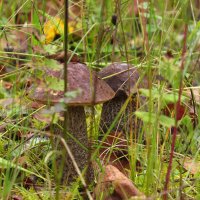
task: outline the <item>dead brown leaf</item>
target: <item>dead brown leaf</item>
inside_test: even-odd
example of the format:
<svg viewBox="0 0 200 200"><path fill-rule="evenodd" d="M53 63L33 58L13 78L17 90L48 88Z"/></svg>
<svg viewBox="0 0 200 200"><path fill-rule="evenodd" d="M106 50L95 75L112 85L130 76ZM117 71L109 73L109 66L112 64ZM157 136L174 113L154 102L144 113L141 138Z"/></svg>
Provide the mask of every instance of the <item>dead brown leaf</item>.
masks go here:
<svg viewBox="0 0 200 200"><path fill-rule="evenodd" d="M194 175L198 173L200 173L200 161L196 161L192 159L188 158L186 158L183 164L183 167L192 174Z"/></svg>
<svg viewBox="0 0 200 200"><path fill-rule="evenodd" d="M66 52L62 51L55 54L47 55L45 56L50 59L54 59L62 63L65 61L65 53ZM68 52L67 54L67 58L68 60L71 56L71 60L69 61L74 62L80 62L80 59L77 54L74 54L73 57L71 52Z"/></svg>
<svg viewBox="0 0 200 200"><path fill-rule="evenodd" d="M3 85L6 90L10 90L13 86L13 83L4 81L3 84Z"/></svg>
<svg viewBox="0 0 200 200"><path fill-rule="evenodd" d="M190 89L188 88L187 87L184 91L184 94L191 99L192 99L192 98L191 89L193 94L193 95L195 103L196 102L199 106L200 102L200 87L196 87L195 89L195 87Z"/></svg>
<svg viewBox="0 0 200 200"><path fill-rule="evenodd" d="M37 119L39 121L44 122L49 125L50 125L50 124L52 121L52 117L43 113L43 109L42 111L40 111L34 114L33 117Z"/></svg>
<svg viewBox="0 0 200 200"><path fill-rule="evenodd" d="M131 180L126 177L126 176L115 167L112 165L108 165L105 167L105 171L99 176L99 180L96 188L95 191L96 196L99 196L99 192L104 193L105 193L105 198L107 198L110 196L109 192L109 188L113 188L114 192L123 200L129 199L129 198L137 196L141 198L141 199L145 199L145 195L143 193L138 190Z"/></svg>
<svg viewBox="0 0 200 200"><path fill-rule="evenodd" d="M23 200L23 197L18 195L14 195L9 199L14 200Z"/></svg>
<svg viewBox="0 0 200 200"><path fill-rule="evenodd" d="M102 147L100 150L100 159L104 166L110 164L114 166L123 173L126 174L127 174L127 172L130 168L130 164L127 156L128 154L128 146L127 141L124 134L121 132L113 132L109 134L104 142L103 141ZM137 160L136 163L136 167L137 171L140 171L141 169L141 165L140 161Z"/></svg>

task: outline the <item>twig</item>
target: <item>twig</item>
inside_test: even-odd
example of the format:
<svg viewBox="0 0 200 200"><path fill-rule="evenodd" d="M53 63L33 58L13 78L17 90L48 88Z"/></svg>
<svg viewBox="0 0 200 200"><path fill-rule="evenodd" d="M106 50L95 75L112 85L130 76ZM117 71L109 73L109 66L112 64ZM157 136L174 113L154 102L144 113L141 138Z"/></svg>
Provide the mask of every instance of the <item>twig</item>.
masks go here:
<svg viewBox="0 0 200 200"><path fill-rule="evenodd" d="M167 200L168 196L168 192L167 194L169 184L171 171L172 167L173 158L175 146L177 133L177 129L178 123L177 116L180 110L181 98L183 87L183 78L184 66L186 50L187 47L186 44L187 37L188 27L186 23L184 33L184 37L182 55L180 70L181 75L179 88L178 101L176 104L176 109L175 122L175 126L173 130L173 134L171 148L169 163L167 171L165 184L164 188L164 192L163 199L166 200Z"/></svg>
<svg viewBox="0 0 200 200"><path fill-rule="evenodd" d="M67 91L67 72L68 62L67 58L68 46L68 0L65 0L65 16L64 33L64 93L68 92ZM67 131L67 123L68 125L67 120L68 122L67 117L67 108L64 113L64 136Z"/></svg>

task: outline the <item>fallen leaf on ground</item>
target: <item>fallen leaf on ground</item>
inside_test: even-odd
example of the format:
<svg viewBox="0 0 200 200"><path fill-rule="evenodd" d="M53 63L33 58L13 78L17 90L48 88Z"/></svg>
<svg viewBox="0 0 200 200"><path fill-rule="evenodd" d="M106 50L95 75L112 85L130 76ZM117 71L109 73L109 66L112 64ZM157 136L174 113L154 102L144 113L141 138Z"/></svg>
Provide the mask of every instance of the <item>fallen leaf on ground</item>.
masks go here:
<svg viewBox="0 0 200 200"><path fill-rule="evenodd" d="M63 51L53 54L49 55L46 55L46 58L53 59L54 59L60 62L64 62L65 60L65 52ZM80 59L77 54L74 54L73 57L71 52L68 52L67 54L67 58L68 60L71 56L71 58L70 62L80 62Z"/></svg>
<svg viewBox="0 0 200 200"><path fill-rule="evenodd" d="M107 137L105 141L104 141L100 150L100 159L103 165L107 165L110 164L114 166L123 173L126 174L127 174L128 170L130 170L130 165L128 157L128 145L127 140L122 132L111 132ZM137 160L136 163L136 169L137 171L141 171L141 164L139 160Z"/></svg>
<svg viewBox="0 0 200 200"><path fill-rule="evenodd" d="M23 197L16 195L14 195L10 198L13 200L23 200Z"/></svg>
<svg viewBox="0 0 200 200"><path fill-rule="evenodd" d="M125 136L126 135L121 132L113 132L109 134L106 139L105 142L103 142L102 148L106 150L106 149L110 148L116 155L121 156L126 155L128 150L128 146L127 141L125 137Z"/></svg>
<svg viewBox="0 0 200 200"><path fill-rule="evenodd" d="M13 83L8 82L4 81L3 84L4 88L7 90L9 90L13 87Z"/></svg>
<svg viewBox="0 0 200 200"><path fill-rule="evenodd" d="M200 161L195 161L191 159L187 158L187 160L186 158L183 164L183 167L192 174L194 175L198 173L200 173Z"/></svg>
<svg viewBox="0 0 200 200"><path fill-rule="evenodd" d="M191 99L194 98L194 101L198 104L200 104L200 87L195 87L197 88L193 87L195 88L185 89L183 93L184 94ZM192 95L191 93L192 90Z"/></svg>
<svg viewBox="0 0 200 200"><path fill-rule="evenodd" d="M170 117L174 117L175 113L175 110L177 105L176 104L178 103L173 104L175 103L169 103L164 109L164 113L165 115ZM176 118L178 119L176 120L181 120L186 114L186 110L187 110L186 106L182 105L180 105L179 109L179 113L178 111Z"/></svg>
<svg viewBox="0 0 200 200"><path fill-rule="evenodd" d="M54 18L53 18L47 21L44 25L43 32L44 30L45 40L45 44L49 44L50 43L55 39L56 35L63 35L64 31L64 24L63 20L59 19L61 18L56 17Z"/></svg>
<svg viewBox="0 0 200 200"><path fill-rule="evenodd" d="M127 169L129 169L129 162L126 156L128 154L127 150L128 152L127 142L124 136L121 132L115 132L109 134L104 142L103 141L102 147L100 150L100 158L104 166L105 165L111 164L124 173L127 173Z"/></svg>
<svg viewBox="0 0 200 200"><path fill-rule="evenodd" d="M62 36L64 33L64 24L63 20L58 17L52 17L52 19L48 20L44 25L43 32L44 30L45 40L45 44L49 44L50 43L58 36ZM69 34L73 32L74 30L74 24L71 22L69 22L68 25L68 32Z"/></svg>
<svg viewBox="0 0 200 200"><path fill-rule="evenodd" d="M43 122L49 125L51 124L52 120L52 119L51 115L49 115L42 113L45 111L42 110L38 112L33 115L33 117L37 119L38 121Z"/></svg>
<svg viewBox="0 0 200 200"><path fill-rule="evenodd" d="M96 187L95 192L96 196L98 196L103 193L102 192L105 194L105 198L103 199L109 199L108 197L113 194L109 194L110 187L111 188L113 188L113 193L115 193L119 196L120 196L122 200L125 200L136 196L141 198L139 199L145 199L145 195L136 188L136 187L130 179L129 179L115 167L111 165L107 165L105 168L105 171L99 176L99 180Z"/></svg>

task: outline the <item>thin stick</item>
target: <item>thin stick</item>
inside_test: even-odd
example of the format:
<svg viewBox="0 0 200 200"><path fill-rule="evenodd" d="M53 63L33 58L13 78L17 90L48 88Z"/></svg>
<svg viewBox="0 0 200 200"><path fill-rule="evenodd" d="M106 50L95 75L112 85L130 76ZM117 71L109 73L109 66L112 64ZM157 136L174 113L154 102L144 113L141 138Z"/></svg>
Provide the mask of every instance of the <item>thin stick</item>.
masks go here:
<svg viewBox="0 0 200 200"><path fill-rule="evenodd" d="M68 11L69 4L68 6L68 0L65 0L65 16L64 33L64 93L68 92L67 91L67 74L68 62L67 58L68 46L68 14L69 16ZM68 122L67 117L67 106L66 106L64 114L64 137L65 137L67 130L67 126Z"/></svg>
<svg viewBox="0 0 200 200"><path fill-rule="evenodd" d="M183 79L184 65L186 50L187 48L186 43L187 37L188 27L189 26L185 25L184 36L184 41L182 55L180 70L181 75L179 88L178 101L176 104L176 109L175 122L175 126L173 130L173 134L171 148L169 163L167 171L165 184L164 189L164 194L163 199L166 200L167 200L168 196L168 188L170 180L170 176L171 172L173 159L175 146L176 141L178 120L177 119L177 114L179 113L181 101L181 97L183 89Z"/></svg>
<svg viewBox="0 0 200 200"><path fill-rule="evenodd" d="M67 77L68 73L67 75L68 62L67 58L68 46L68 0L65 0L64 8L65 12L64 18L65 16L64 29L64 70L63 68L64 76L64 94L68 93L67 92L67 82L68 84ZM66 141L67 141L67 137L68 121L68 115L67 104L65 104L64 119L63 132L63 136L65 140ZM63 149L62 152L63 155L61 163L61 172L63 176L64 171L64 167L66 163L66 160L65 160L67 152L66 149ZM56 199L58 200L59 198L59 194L60 184L59 182L56 191Z"/></svg>

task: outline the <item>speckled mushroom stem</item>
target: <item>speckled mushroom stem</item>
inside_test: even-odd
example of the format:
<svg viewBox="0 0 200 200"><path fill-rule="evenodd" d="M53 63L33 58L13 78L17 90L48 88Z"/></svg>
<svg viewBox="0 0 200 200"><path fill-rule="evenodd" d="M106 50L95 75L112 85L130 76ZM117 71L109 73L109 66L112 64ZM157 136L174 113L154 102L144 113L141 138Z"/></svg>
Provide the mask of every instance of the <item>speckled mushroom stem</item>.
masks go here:
<svg viewBox="0 0 200 200"><path fill-rule="evenodd" d="M127 95L122 92L119 93L119 94L115 96L112 100L109 101L104 103L102 109L101 119L100 124L100 131L104 133L106 133L110 127L116 117L120 111L120 110L124 104L128 97L127 96ZM113 128L114 131L119 131L117 132L123 131L124 133L128 131L129 131L129 127L130 125L128 122L128 117L131 113L130 112L130 105L127 105L126 109L125 110L122 114L122 116L119 121L118 124L117 122ZM136 103L134 97L132 101L133 110L135 110ZM134 128L134 119L132 122Z"/></svg>
<svg viewBox="0 0 200 200"><path fill-rule="evenodd" d="M68 124L67 126L68 134L63 136L66 140L67 144L68 145L81 172L88 166L88 140L87 133L86 118L84 110L84 107L80 106L71 106L69 107L68 108ZM74 167L71 159L66 155L65 162L65 164L63 170L62 183L66 183L68 184L76 180L78 176L78 175ZM93 171L94 170L90 169L82 176L86 179L92 181L93 177ZM57 164L61 163L61 157L57 162ZM63 121L62 124L60 125L63 125ZM62 145L61 148L63 148Z"/></svg>

